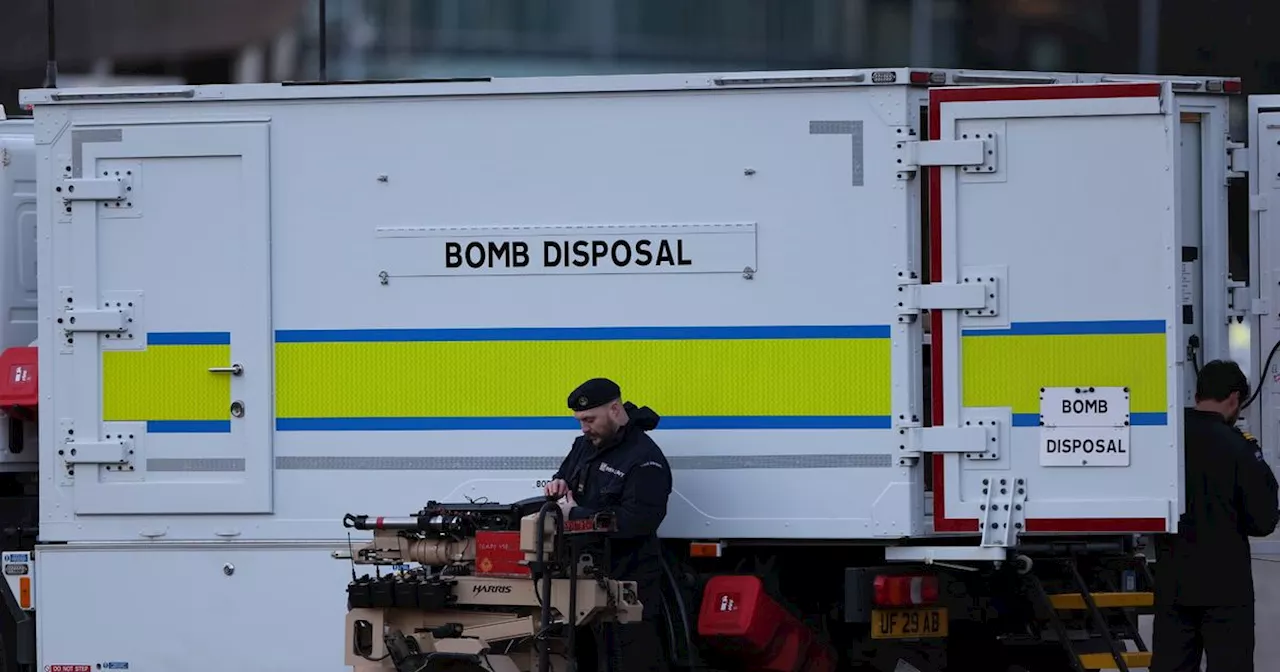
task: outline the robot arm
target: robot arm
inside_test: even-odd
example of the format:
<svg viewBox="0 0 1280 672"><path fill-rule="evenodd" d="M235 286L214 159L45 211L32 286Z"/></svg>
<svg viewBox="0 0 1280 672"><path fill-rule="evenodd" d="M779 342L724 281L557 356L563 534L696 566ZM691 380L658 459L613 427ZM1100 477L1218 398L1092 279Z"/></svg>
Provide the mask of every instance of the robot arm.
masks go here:
<svg viewBox="0 0 1280 672"><path fill-rule="evenodd" d="M415 516L396 518L347 515L345 526L373 532L374 538L352 553L353 579L348 588L346 663L359 672L417 670L434 656L462 657L489 672L547 672L572 656L572 630L596 621L631 622L640 620L642 611L634 582L619 582L602 576L580 577L576 559L566 553L561 534L602 534L613 530L608 514L575 521L562 521L554 502L538 498L511 505L445 505L432 502ZM493 573L477 560L481 538L486 542L502 534L522 551L525 573ZM354 564L397 565L418 561L423 567L376 576L355 577Z"/></svg>

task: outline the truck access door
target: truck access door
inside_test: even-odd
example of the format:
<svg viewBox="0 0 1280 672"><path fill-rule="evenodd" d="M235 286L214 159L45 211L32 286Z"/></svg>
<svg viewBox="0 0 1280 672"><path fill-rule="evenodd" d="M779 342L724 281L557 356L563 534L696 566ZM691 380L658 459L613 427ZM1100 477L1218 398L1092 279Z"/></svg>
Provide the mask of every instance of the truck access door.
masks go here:
<svg viewBox="0 0 1280 672"><path fill-rule="evenodd" d="M1133 533L1173 531L1181 506L1181 378L1178 369L1181 316L1174 166L1177 138L1168 83L943 88L930 92L929 139L983 144L983 164L931 168L931 281L943 286L930 291L956 299L932 314L933 423L938 441L933 443L934 525L936 532L982 533L984 546L1005 546L1021 533ZM983 294L962 301L976 284Z"/></svg>
<svg viewBox="0 0 1280 672"><path fill-rule="evenodd" d="M53 402L41 408L42 459L56 488L42 488L42 539L78 534L67 514L218 514L271 512L273 400L270 264L269 134L266 120L181 121L110 123L93 118L94 111L36 107L37 123L55 127L69 114L71 119L56 137L44 136L40 156L47 169L42 203L41 284L41 389Z"/></svg>
<svg viewBox="0 0 1280 672"><path fill-rule="evenodd" d="M1251 374L1251 382L1259 388L1254 406L1248 410L1253 416L1250 421L1274 470L1280 471L1280 385L1280 322L1277 318L1280 307L1280 94L1249 97L1248 138L1250 162L1248 169L1251 219L1250 236L1257 243L1252 246L1257 255L1256 278L1252 278L1251 286L1258 288L1260 303L1261 320L1250 314L1250 327L1254 334L1252 355L1260 371L1256 379Z"/></svg>

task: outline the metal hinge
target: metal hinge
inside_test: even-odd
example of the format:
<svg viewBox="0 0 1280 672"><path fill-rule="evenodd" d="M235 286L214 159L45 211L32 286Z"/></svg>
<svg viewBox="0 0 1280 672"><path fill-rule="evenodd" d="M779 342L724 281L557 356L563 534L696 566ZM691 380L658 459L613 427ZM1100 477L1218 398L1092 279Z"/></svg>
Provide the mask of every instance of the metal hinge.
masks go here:
<svg viewBox="0 0 1280 672"><path fill-rule="evenodd" d="M130 448L132 442L128 438L108 441L70 441L65 443L63 449L63 455L60 456L67 465L84 464L123 464L127 462Z"/></svg>
<svg viewBox="0 0 1280 672"><path fill-rule="evenodd" d="M102 347L112 349L142 349L145 345L145 338L135 338L141 327L142 293L135 291L108 291L101 294L98 308L92 300L85 306L84 298L76 293L69 287L59 287L55 327L61 330L60 351L66 353L73 352L75 339L78 334L102 335Z"/></svg>
<svg viewBox="0 0 1280 672"><path fill-rule="evenodd" d="M900 316L917 316L924 310L957 310L968 316L991 317L999 315L999 280L991 275L984 276L965 276L961 283L931 283L927 284L909 283L898 284L898 312Z"/></svg>
<svg viewBox="0 0 1280 672"><path fill-rule="evenodd" d="M127 323L129 312L125 309L82 309L70 308L62 311L62 321L61 326L65 332L109 332L122 333L128 329Z"/></svg>
<svg viewBox="0 0 1280 672"><path fill-rule="evenodd" d="M57 458L61 463L60 482L69 485L74 481L77 465L86 465L91 468L101 466L108 470L123 471L127 469L131 471L138 457L135 453L137 446L132 434L118 433L108 433L102 440L91 438L77 438L75 434L75 423L69 418L63 418L58 422L62 441L57 450Z"/></svg>
<svg viewBox="0 0 1280 672"><path fill-rule="evenodd" d="M121 201L125 198L128 185L124 178L76 178L63 180L57 188L60 196L65 202L78 201Z"/></svg>
<svg viewBox="0 0 1280 672"><path fill-rule="evenodd" d="M1234 178L1245 177L1249 171L1249 166L1252 159L1252 154L1248 147L1243 143L1227 141L1227 164L1226 177L1229 179Z"/></svg>
<svg viewBox="0 0 1280 672"><path fill-rule="evenodd" d="M1249 287L1241 283L1233 283L1228 289L1228 304L1227 309L1228 315L1235 317L1266 315L1270 313L1268 300L1251 295Z"/></svg>
<svg viewBox="0 0 1280 672"><path fill-rule="evenodd" d="M984 415L980 418L976 412L960 426L920 427L914 423L898 424L899 444L899 465L908 466L903 460L915 460L927 453L955 453L974 461L988 461L998 459L1001 452L1001 418Z"/></svg>
<svg viewBox="0 0 1280 672"><path fill-rule="evenodd" d="M975 173L994 173L996 169L996 148L997 136L993 133L965 135L960 140L900 140L895 142L895 168L900 179L906 179L913 176L921 167L940 166L960 166L964 172Z"/></svg>

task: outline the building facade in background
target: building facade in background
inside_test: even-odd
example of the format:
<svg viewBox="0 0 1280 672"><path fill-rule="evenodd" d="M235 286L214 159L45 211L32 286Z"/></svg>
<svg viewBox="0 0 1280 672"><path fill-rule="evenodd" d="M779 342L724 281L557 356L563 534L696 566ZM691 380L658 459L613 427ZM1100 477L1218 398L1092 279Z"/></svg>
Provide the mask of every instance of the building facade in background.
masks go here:
<svg viewBox="0 0 1280 672"><path fill-rule="evenodd" d="M62 87L143 84L258 82L291 78L298 69L295 32L303 23L304 11L310 0L220 0L213 2L194 0L77 0L1 0L0 5L0 104L8 114L16 114L19 90L45 86L46 63L49 56L48 5L54 6L54 53L58 66L57 84Z"/></svg>
<svg viewBox="0 0 1280 672"><path fill-rule="evenodd" d="M928 67L1204 74L1235 74L1280 89L1263 65L1280 59L1266 53L1275 41L1261 28L1280 16L1273 3L1187 0L335 0L327 3L330 78L376 78L485 75L498 76L713 70L913 66ZM312 0L301 57L308 78L317 76L317 0Z"/></svg>
<svg viewBox="0 0 1280 672"><path fill-rule="evenodd" d="M724 70L915 66L924 67L1239 75L1250 92L1280 92L1280 45L1270 27L1280 24L1280 4L1242 0L913 0L327 0L223 0L214 4L192 0L57 0L58 58L66 85L136 81L180 81L194 84L319 78L319 8L323 3L327 20L327 77L347 79L492 75L499 76ZM0 22L0 103L12 111L18 90L43 85L46 53L45 1L5 0Z"/></svg>

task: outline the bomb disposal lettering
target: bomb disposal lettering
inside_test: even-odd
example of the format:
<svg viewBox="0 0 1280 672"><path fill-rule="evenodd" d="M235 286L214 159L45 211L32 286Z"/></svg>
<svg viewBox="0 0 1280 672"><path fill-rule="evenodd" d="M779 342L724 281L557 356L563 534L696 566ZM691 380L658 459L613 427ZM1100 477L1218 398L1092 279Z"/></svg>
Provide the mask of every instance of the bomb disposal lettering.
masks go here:
<svg viewBox="0 0 1280 672"><path fill-rule="evenodd" d="M737 223L624 225L569 225L442 227L390 227L378 229L380 269L388 278L446 276L629 274L753 274L757 273L756 223Z"/></svg>
<svg viewBox="0 0 1280 672"><path fill-rule="evenodd" d="M622 269L633 265L638 267L693 266L694 262L688 257L683 238L642 239L636 240L606 240L542 241L540 255L531 254L531 242L522 240L482 241L447 240L444 245L445 267L450 269L469 268L526 268L532 263L540 263L543 268L565 267L592 268L609 265Z"/></svg>

